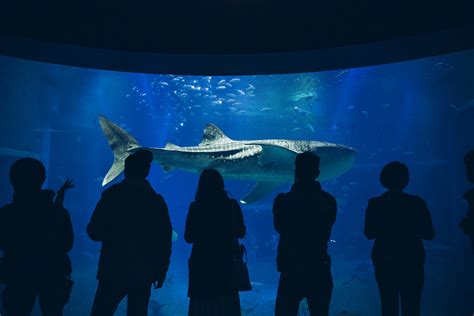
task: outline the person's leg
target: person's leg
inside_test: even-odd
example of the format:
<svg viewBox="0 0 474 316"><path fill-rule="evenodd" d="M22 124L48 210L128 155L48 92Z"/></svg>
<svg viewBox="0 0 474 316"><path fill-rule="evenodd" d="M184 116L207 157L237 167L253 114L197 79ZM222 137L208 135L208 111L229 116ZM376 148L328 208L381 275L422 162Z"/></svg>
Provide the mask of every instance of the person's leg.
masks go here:
<svg viewBox="0 0 474 316"><path fill-rule="evenodd" d="M68 280L68 279L60 277L56 279L50 278L47 283L41 285L38 290L38 295L40 308L42 312L43 316L62 316L63 314L64 307L69 301L72 285L72 281Z"/></svg>
<svg viewBox="0 0 474 316"><path fill-rule="evenodd" d="M275 316L297 316L299 308L299 305L302 299L300 292L300 289L298 289L298 283L294 276L289 275L285 273L281 273L279 283L275 307Z"/></svg>
<svg viewBox="0 0 474 316"><path fill-rule="evenodd" d="M381 301L381 316L399 316L399 295L398 282L396 272L392 268L385 266L375 266L375 272L376 280L378 285Z"/></svg>
<svg viewBox="0 0 474 316"><path fill-rule="evenodd" d="M115 284L109 281L99 281L98 287L96 293L92 307L91 316L112 316L115 312L121 300L125 297L126 293L125 287L119 284Z"/></svg>
<svg viewBox="0 0 474 316"><path fill-rule="evenodd" d="M235 316L241 316L240 297L239 292L235 291L237 292L235 292L231 294L219 297L219 311L218 315Z"/></svg>
<svg viewBox="0 0 474 316"><path fill-rule="evenodd" d="M329 316L329 308L332 296L333 286L333 281L331 272L329 267L324 267L311 282L312 283L308 284L309 288L307 298L309 311L311 316Z"/></svg>
<svg viewBox="0 0 474 316"><path fill-rule="evenodd" d="M148 308L151 291L151 284L146 282L137 283L131 284L127 286L127 316L147 316L148 312Z"/></svg>
<svg viewBox="0 0 474 316"><path fill-rule="evenodd" d="M2 294L3 306L8 316L27 316L31 315L36 299L37 294L34 288L28 288L23 285L15 284L8 284Z"/></svg>
<svg viewBox="0 0 474 316"><path fill-rule="evenodd" d="M411 267L406 269L407 273L402 279L401 294L401 304L402 316L420 316L421 299L424 283L424 266L417 266L415 267Z"/></svg>

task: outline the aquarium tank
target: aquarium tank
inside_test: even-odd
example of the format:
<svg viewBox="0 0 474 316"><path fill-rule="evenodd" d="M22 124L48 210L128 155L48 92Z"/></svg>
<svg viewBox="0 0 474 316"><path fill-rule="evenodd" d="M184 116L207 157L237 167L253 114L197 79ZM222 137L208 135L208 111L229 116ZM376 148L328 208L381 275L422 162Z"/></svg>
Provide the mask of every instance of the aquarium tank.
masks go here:
<svg viewBox="0 0 474 316"><path fill-rule="evenodd" d="M307 73L271 75L224 76L127 73L48 64L0 56L0 204L11 201L12 190L8 180L8 170L14 160L26 156L39 158L47 168L46 188L58 189L66 179L72 178L77 186L68 192L64 203L73 220L75 243L71 253L74 285L70 302L65 308L65 315L88 315L97 286L96 275L100 244L89 240L85 228L103 190L123 177L104 179L114 160L114 156L101 127L101 121L119 127L144 147L195 146L202 141L205 127L211 124L232 140L308 140L333 143L354 151L350 158L322 178L322 187L337 198L338 211L329 246L334 281L330 315L380 315L380 301L370 257L371 242L363 236L364 217L368 199L384 192L378 180L383 165L394 160L405 162L411 171L407 192L419 195L428 203L437 235L433 241L426 242L426 279L422 302L423 316L472 315L474 291L474 262L468 239L457 226L468 207L461 195L470 187L464 174L463 155L474 146L474 49L447 55L367 67ZM278 276L275 259L278 236L272 225L272 204L276 194L290 190L292 177L278 180L241 206L248 233L242 243L246 246L253 291L241 293L242 315L273 315ZM151 184L167 201L175 234L170 269L162 289L153 290L149 308L149 315L187 315L187 262L191 248L183 239L185 217L196 190L198 174L163 164L154 163L149 178ZM244 200L257 182L247 172L247 176L226 178L226 189L236 200ZM117 315L126 315L125 299L120 305ZM304 300L299 315L309 315ZM326 164L336 163L337 158L328 154Z"/></svg>

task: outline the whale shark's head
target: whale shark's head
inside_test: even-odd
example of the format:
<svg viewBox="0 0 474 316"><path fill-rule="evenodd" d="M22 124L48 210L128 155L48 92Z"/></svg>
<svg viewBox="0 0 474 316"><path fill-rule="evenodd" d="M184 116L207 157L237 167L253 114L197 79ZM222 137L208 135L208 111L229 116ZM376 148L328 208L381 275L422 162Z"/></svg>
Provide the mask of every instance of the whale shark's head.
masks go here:
<svg viewBox="0 0 474 316"><path fill-rule="evenodd" d="M332 179L341 175L351 169L354 164L357 154L357 152L352 148L347 146L329 143L321 142L316 142L316 144L311 147L311 151L320 157L320 175L317 179L321 181Z"/></svg>

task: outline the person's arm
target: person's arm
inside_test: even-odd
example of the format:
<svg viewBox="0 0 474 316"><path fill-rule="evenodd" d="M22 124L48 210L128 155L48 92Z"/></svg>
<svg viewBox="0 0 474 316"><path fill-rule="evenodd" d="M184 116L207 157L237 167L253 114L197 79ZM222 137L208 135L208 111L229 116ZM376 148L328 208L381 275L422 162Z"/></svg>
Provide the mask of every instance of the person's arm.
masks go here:
<svg viewBox="0 0 474 316"><path fill-rule="evenodd" d="M426 240L433 240L435 236L435 230L433 226L431 216L428 207L426 203L423 199L419 198L420 218L420 238Z"/></svg>
<svg viewBox="0 0 474 316"><path fill-rule="evenodd" d="M158 256L159 260L156 263L156 278L157 283L156 287L161 287L166 277L167 272L169 268L170 261L172 250L172 226L167 205L164 199L158 194L158 207L157 211L159 215L157 219L157 242L159 245L158 249L161 249L162 253Z"/></svg>
<svg viewBox="0 0 474 316"><path fill-rule="evenodd" d="M0 252L4 251L5 243L6 235L5 237L6 232L5 225L9 225L6 222L4 214L4 208L3 208L0 209Z"/></svg>
<svg viewBox="0 0 474 316"><path fill-rule="evenodd" d="M337 203L335 198L333 197L331 197L331 202L330 215L329 220L332 227L335 224L337 212Z"/></svg>
<svg viewBox="0 0 474 316"><path fill-rule="evenodd" d="M195 203L191 203L188 212L186 219L185 229L184 238L186 242L190 244L194 242L194 236L193 232L195 223L194 222L194 213Z"/></svg>
<svg viewBox="0 0 474 316"><path fill-rule="evenodd" d="M65 195L66 190L73 188L75 186L71 178L65 181L65 182L60 188L57 192L56 199L55 197L54 204L59 207L63 207L64 203Z"/></svg>
<svg viewBox="0 0 474 316"><path fill-rule="evenodd" d="M87 232L90 238L95 241L103 241L107 236L107 219L108 215L107 214L111 206L111 202L110 192L104 191L91 217L91 219L87 227Z"/></svg>
<svg viewBox="0 0 474 316"><path fill-rule="evenodd" d="M474 232L474 213L472 208L472 204L474 203L472 195L473 195L472 190L470 190L464 194L464 198L467 200L468 204L468 210L466 216L463 217L459 225L459 226L465 235L469 236L473 236Z"/></svg>
<svg viewBox="0 0 474 316"><path fill-rule="evenodd" d="M282 215L283 209L283 196L284 195L280 194L275 198L273 206L273 225L275 230L280 234L281 232Z"/></svg>
<svg viewBox="0 0 474 316"><path fill-rule="evenodd" d="M378 238L377 228L378 224L375 217L377 210L376 211L374 200L370 199L367 206L365 214L365 221L364 234L366 238L370 240Z"/></svg>
<svg viewBox="0 0 474 316"><path fill-rule="evenodd" d="M246 225L245 227L242 211L240 206L236 200L232 200L232 208L234 219L234 231L236 236L240 239L244 238L246 234Z"/></svg>

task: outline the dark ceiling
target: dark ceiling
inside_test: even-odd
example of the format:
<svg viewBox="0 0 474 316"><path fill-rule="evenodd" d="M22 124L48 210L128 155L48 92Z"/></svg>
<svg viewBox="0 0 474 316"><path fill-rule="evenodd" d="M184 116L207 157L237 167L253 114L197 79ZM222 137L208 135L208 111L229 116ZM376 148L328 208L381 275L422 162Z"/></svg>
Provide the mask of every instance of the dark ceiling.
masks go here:
<svg viewBox="0 0 474 316"><path fill-rule="evenodd" d="M423 57L473 48L474 42L472 1L376 1L338 0L316 1L299 0L287 1L254 0L152 1L97 0L69 1L2 1L0 9L0 53L18 57L81 66L131 71L154 72L170 71L196 73L210 72L240 73L289 72L351 67Z"/></svg>

